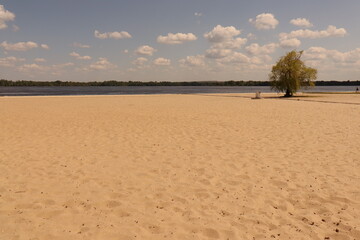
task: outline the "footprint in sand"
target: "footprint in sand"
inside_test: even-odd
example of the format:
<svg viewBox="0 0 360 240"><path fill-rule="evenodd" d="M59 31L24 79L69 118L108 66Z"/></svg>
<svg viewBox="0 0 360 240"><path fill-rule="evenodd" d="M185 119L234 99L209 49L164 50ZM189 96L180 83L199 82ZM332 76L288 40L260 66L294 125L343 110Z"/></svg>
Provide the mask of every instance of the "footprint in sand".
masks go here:
<svg viewBox="0 0 360 240"><path fill-rule="evenodd" d="M220 236L218 232L218 231L215 230L210 228L207 228L203 230L203 234L207 237L215 239L218 239Z"/></svg>
<svg viewBox="0 0 360 240"><path fill-rule="evenodd" d="M158 234L162 233L162 229L158 226L156 225L152 225L152 224L150 225L145 225L144 228L148 231L153 234Z"/></svg>
<svg viewBox="0 0 360 240"><path fill-rule="evenodd" d="M112 200L108 201L107 200L106 206L109 208L115 208L120 206L122 204L120 202Z"/></svg>
<svg viewBox="0 0 360 240"><path fill-rule="evenodd" d="M119 217L124 218L125 217L129 217L132 215L130 213L121 209L118 210L114 213Z"/></svg>

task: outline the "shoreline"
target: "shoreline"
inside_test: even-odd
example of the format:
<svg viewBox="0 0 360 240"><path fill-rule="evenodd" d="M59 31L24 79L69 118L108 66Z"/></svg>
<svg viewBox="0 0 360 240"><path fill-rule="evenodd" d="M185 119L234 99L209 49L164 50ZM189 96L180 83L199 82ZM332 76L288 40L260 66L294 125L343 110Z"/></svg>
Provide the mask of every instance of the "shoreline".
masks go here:
<svg viewBox="0 0 360 240"><path fill-rule="evenodd" d="M20 96L16 95L12 96L0 96L0 100L3 99L11 99L34 98L106 98L113 97L117 98L126 97L155 97L188 96L205 96L212 97L210 96L223 97L238 97L251 99L256 100L286 100L315 102L332 103L350 103L357 104L360 102L360 98L355 98L351 99L356 101L345 102L337 101L322 101L317 99L322 98L329 99L329 97L334 96L340 98L344 97L346 98L350 98L355 95L360 95L360 93L338 92L300 92L296 93L293 97L284 97L282 93L277 93L273 92L269 93L265 92L266 93L261 93L261 99L254 99L255 93L168 93L134 94L105 94L83 95L30 95Z"/></svg>
<svg viewBox="0 0 360 240"><path fill-rule="evenodd" d="M237 93L239 92L229 93L219 93L206 92L202 93L140 93L118 94L77 94L47 95L0 95L0 97L76 97L109 96L140 96L173 95L200 95L209 94L220 95L239 94L237 95L246 94L254 94L257 92L245 92ZM343 95L347 94L354 95L360 94L360 92L346 91L343 91L339 92L297 92L294 96L289 98L289 99L298 97L303 96L307 94L313 95L314 94L325 94L323 95L330 94L336 94ZM275 95L280 97L284 95L284 93L268 92L261 92L261 95Z"/></svg>
<svg viewBox="0 0 360 240"><path fill-rule="evenodd" d="M205 86L186 86L182 87L170 86L165 87L161 86L144 87L140 86L126 87L108 87L103 87L4 87L0 88L0 96L73 96L84 95L88 96L101 95L107 96L108 95L147 95L170 94L242 94L246 93L250 94L254 94L259 91L263 94L268 93L278 94L280 95L283 93L278 93L267 86L259 86L255 87L249 86L232 86L228 87L222 86L223 87ZM355 93L354 89L348 86L336 87L323 87L321 86L316 88L305 90L301 89L297 92L300 94L315 94L319 93L336 94L350 94Z"/></svg>

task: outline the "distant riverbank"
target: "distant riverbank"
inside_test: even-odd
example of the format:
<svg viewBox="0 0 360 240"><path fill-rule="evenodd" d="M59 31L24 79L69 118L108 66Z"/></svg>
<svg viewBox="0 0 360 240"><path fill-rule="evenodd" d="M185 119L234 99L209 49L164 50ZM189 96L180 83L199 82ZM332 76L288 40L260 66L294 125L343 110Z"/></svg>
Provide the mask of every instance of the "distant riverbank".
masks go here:
<svg viewBox="0 0 360 240"><path fill-rule="evenodd" d="M212 93L254 93L258 91L265 93L273 92L269 86L69 86L67 87L61 86L39 87L29 86L21 87L0 87L0 96L48 96L55 95L59 96L64 95L129 95L136 94L134 95L151 94L189 94ZM300 90L306 92L355 92L357 86L317 86L308 89Z"/></svg>
<svg viewBox="0 0 360 240"><path fill-rule="evenodd" d="M113 80L98 82L86 82L64 81L56 80L58 81L38 81L24 80L14 81L10 80L0 79L0 87L10 87L17 86L15 87L26 86L41 87L64 86L69 86L73 87L78 86L139 86L202 86L263 86L269 86L272 84L268 81L255 81L251 80L247 81L236 81L232 80L228 81L185 81L181 82L159 81L161 82L155 81L146 82L136 81L117 81ZM354 81L347 80L349 81L316 81L315 84L317 86L360 86L360 80Z"/></svg>

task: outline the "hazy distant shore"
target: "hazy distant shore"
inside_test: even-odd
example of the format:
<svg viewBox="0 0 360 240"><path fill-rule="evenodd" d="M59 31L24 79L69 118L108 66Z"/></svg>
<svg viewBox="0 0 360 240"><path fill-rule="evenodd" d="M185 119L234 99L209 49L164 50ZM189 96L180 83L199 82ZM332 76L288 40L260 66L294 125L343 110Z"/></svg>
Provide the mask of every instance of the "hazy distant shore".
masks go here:
<svg viewBox="0 0 360 240"><path fill-rule="evenodd" d="M143 81L118 81L114 80L98 82L87 82L65 81L38 81L20 80L16 81L0 79L0 87L15 86L270 86L270 81L232 81L234 80L226 81L185 81L181 82L159 81L141 82ZM317 86L360 86L360 80L352 81L316 81L315 84Z"/></svg>
<svg viewBox="0 0 360 240"><path fill-rule="evenodd" d="M0 96L50 96L55 95L55 96L78 95L127 95L160 94L199 94L214 93L218 94L229 93L253 93L257 92L268 93L275 93L269 86L52 86L48 87L44 86L39 87L29 86L18 86L16 87L0 87ZM318 86L308 89L301 89L300 92L334 92L339 93L343 92L350 93L354 93L356 89L356 86Z"/></svg>

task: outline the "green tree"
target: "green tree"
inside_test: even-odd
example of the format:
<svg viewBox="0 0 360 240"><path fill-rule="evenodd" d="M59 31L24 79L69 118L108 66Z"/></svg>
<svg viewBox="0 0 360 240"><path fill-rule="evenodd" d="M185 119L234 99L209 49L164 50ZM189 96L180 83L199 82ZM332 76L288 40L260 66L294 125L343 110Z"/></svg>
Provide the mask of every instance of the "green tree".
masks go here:
<svg viewBox="0 0 360 240"><path fill-rule="evenodd" d="M298 51L293 50L282 57L280 59L272 68L269 78L271 82L271 88L279 92L285 92L285 97L291 97L295 93L302 87L314 86L313 80L317 79L317 70L313 68L305 66L304 62L300 59L302 55L303 51L296 52Z"/></svg>

